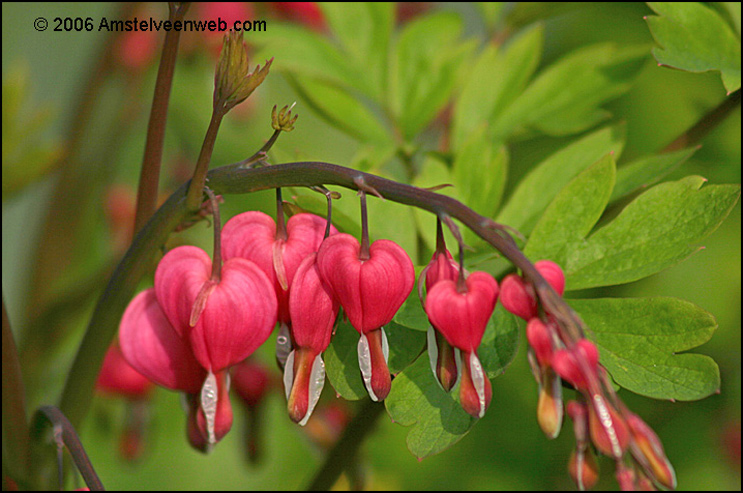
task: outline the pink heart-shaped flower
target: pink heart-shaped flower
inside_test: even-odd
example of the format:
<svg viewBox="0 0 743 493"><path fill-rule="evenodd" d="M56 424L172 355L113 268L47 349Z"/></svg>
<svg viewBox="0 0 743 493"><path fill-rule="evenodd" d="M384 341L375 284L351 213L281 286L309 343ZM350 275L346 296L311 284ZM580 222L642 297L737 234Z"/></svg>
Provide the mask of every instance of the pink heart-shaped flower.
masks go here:
<svg viewBox="0 0 743 493"><path fill-rule="evenodd" d="M187 337L196 358L204 368L216 373L241 361L254 352L269 336L276 322L277 302L272 286L267 276L252 261L234 257L223 264L219 283L211 280L211 260L204 250L191 246L182 246L169 251L160 262L155 274L155 291L158 301L169 320L179 333ZM204 305L193 309L197 301ZM205 284L208 290L202 293Z"/></svg>
<svg viewBox="0 0 743 493"><path fill-rule="evenodd" d="M473 272L466 280L467 291L459 293L457 289L457 282L450 280L443 280L436 283L428 293L425 303L425 310L434 327L442 333L451 345L463 351L474 352L481 342L485 329L494 309L499 291L497 283L493 277L484 272Z"/></svg>
<svg viewBox="0 0 743 493"><path fill-rule="evenodd" d="M122 353L129 364L140 373L156 383L170 389L193 393L198 392L207 374L196 360L186 339L182 338L171 324L157 301L154 288L150 288L138 294L129 304L120 322L119 337Z"/></svg>
<svg viewBox="0 0 743 493"><path fill-rule="evenodd" d="M290 217L286 226L287 240L277 238L276 224L270 216L258 211L250 211L235 216L226 223L222 232L222 254L225 261L238 256L256 263L268 277L275 290L279 306L278 320L283 323L288 323L290 319L288 306L289 300L289 291L296 271L302 261L308 254L316 252L323 239L326 226L326 219L307 213L301 213ZM331 225L330 234L334 235L338 231Z"/></svg>
<svg viewBox="0 0 743 493"><path fill-rule="evenodd" d="M319 248L317 261L321 275L330 286L343 307L345 312L354 328L362 334L377 329L390 322L395 314L412 290L415 280L412 262L406 252L395 243L389 240L378 240L372 243L369 250L370 259L363 261L359 259L360 245L357 239L347 234L337 234L326 239Z"/></svg>

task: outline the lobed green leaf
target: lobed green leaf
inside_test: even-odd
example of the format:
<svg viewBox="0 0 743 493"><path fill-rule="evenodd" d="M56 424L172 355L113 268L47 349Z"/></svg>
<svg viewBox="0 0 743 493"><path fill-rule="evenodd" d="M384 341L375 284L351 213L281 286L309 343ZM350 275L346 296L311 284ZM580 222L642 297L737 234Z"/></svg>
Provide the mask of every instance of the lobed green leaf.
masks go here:
<svg viewBox="0 0 743 493"><path fill-rule="evenodd" d="M543 212L562 188L579 173L608 153L613 152L615 161L620 157L624 144L624 126L617 126L597 130L553 154L533 168L520 182L496 218L498 222L515 228L528 235Z"/></svg>
<svg viewBox="0 0 743 493"><path fill-rule="evenodd" d="M593 165L582 172L563 188L548 207L536 225L524 250L524 254L534 261L541 259L550 259L561 265L565 265L568 252L584 239L596 224L607 205L615 183L616 170L612 154L608 154Z"/></svg>
<svg viewBox="0 0 743 493"><path fill-rule="evenodd" d="M655 184L662 178L682 164L698 150L698 146L668 153L662 153L643 157L617 168L616 184L609 202L613 202L632 193L639 189Z"/></svg>
<svg viewBox="0 0 743 493"><path fill-rule="evenodd" d="M639 394L658 399L694 400L704 398L719 390L720 382L719 367L709 356L694 354L676 354L701 345L709 340L717 327L715 319L711 314L689 302L673 298L639 298L635 299L590 299L570 300L570 304L581 316L591 329L589 336L599 347L601 362L620 386Z"/></svg>
<svg viewBox="0 0 743 493"><path fill-rule="evenodd" d="M694 243L705 237L717 228L738 200L741 188L737 185L713 185L702 187L705 180L697 176L691 176L681 180L657 185L641 195L628 205L612 222L600 229L585 241L577 243L568 253L564 267L568 290L627 283L649 276L679 262L699 249Z"/></svg>
<svg viewBox="0 0 743 493"><path fill-rule="evenodd" d="M495 140L504 140L510 136L529 129L556 136L567 135L587 130L611 116L600 106L628 91L643 65L647 52L647 46L619 46L609 43L604 43L580 48L562 58L543 71L493 122L492 132Z"/></svg>
<svg viewBox="0 0 743 493"><path fill-rule="evenodd" d="M403 371L393 380L391 391L385 402L390 417L399 424L411 427L406 440L409 450L420 459L441 452L461 439L477 421L462 410L459 400L459 383L448 393L444 392L432 373L427 355L421 355L415 362ZM518 327L515 317L498 306L488 325L478 352L481 362L490 379L502 374L517 352L519 335Z"/></svg>
<svg viewBox="0 0 743 493"><path fill-rule="evenodd" d="M713 70L720 71L725 88L730 93L741 87L741 47L739 38L728 23L715 10L698 2L648 2L649 6L659 15L645 18L654 38L660 46L653 49L653 55L660 64L693 72L703 72Z"/></svg>
<svg viewBox="0 0 743 493"><path fill-rule="evenodd" d="M458 149L472 132L485 122L490 122L498 115L521 93L540 62L544 35L542 24L536 24L523 30L513 37L503 50L491 43L481 52L463 86L462 91L456 102L452 122L451 140L453 149Z"/></svg>

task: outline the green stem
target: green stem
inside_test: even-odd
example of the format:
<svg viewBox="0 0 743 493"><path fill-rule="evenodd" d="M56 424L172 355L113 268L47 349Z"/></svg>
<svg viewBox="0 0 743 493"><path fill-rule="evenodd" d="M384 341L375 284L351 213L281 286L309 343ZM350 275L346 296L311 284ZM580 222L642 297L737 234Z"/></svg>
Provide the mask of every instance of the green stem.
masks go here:
<svg viewBox="0 0 743 493"><path fill-rule="evenodd" d="M367 400L353 419L345 428L342 435L327 455L323 466L317 473L307 489L311 491L326 491L330 489L343 471L350 467L354 463L358 451L366 436L374 430L374 424L378 417L382 415L385 408L383 403Z"/></svg>
<svg viewBox="0 0 743 493"><path fill-rule="evenodd" d="M22 484L27 480L29 461L29 438L26 414L25 394L18 354L10 324L3 295L2 306L2 413L3 447L4 452L3 469L8 471L11 478L18 484Z"/></svg>
<svg viewBox="0 0 743 493"><path fill-rule="evenodd" d="M139 183L136 208L134 231L139 231L156 209L162 156L169 99L172 85L175 63L179 44L180 30L171 30L166 33L155 86L148 127L144 154ZM188 3L178 4L171 2L169 6L169 21L174 22L182 20L188 8Z"/></svg>
<svg viewBox="0 0 743 493"><path fill-rule="evenodd" d="M723 121L730 113L741 105L741 90L739 89L732 93L721 103L706 114L690 128L675 139L663 149L663 152L671 152L689 147L698 143L713 129Z"/></svg>
<svg viewBox="0 0 743 493"><path fill-rule="evenodd" d="M189 210L194 211L198 210L202 202L203 192L210 162L219 127L226 112L222 109L215 106L210 121L198 159L196 164L196 168L187 193L186 205Z"/></svg>

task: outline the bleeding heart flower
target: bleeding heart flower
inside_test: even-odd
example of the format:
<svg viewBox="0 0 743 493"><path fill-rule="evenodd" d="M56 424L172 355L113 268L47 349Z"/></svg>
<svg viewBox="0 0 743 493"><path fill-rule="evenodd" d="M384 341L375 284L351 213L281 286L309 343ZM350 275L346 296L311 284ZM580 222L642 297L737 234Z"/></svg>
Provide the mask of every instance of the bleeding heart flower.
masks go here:
<svg viewBox="0 0 743 493"><path fill-rule="evenodd" d="M427 332L427 350L432 371L443 389L447 392L455 386L458 376L455 351L442 334L431 324ZM444 248L443 252L435 251L431 260L421 273L418 282L419 297L423 303L422 289L425 284L427 292L440 280L456 281L459 271L459 265L453 260L449 251Z"/></svg>
<svg viewBox="0 0 743 493"><path fill-rule="evenodd" d="M182 338L170 323L157 301L154 288L150 288L138 294L129 304L120 322L119 337L122 354L134 369L154 382L170 389L193 393L198 393L206 377L206 372L196 360L187 340Z"/></svg>
<svg viewBox="0 0 743 493"><path fill-rule="evenodd" d="M286 227L286 238L281 238L277 231L276 224L270 216L258 211L250 211L235 216L226 223L222 232L222 253L224 261L236 257L242 258L255 262L268 277L274 287L278 301L278 322L289 324L289 292L293 278L299 265L306 256L317 251L323 240L327 222L324 218L308 213L297 214L289 218ZM331 224L330 236L338 232Z"/></svg>
<svg viewBox="0 0 743 493"><path fill-rule="evenodd" d="M143 399L149 396L151 391L154 386L153 382L132 367L123 356L118 341L116 341L109 348L105 356L101 370L96 383L96 388L102 392L126 397L132 399Z"/></svg>
<svg viewBox="0 0 743 493"><path fill-rule="evenodd" d="M169 251L160 262L155 274L155 291L159 303L173 326L180 335L188 339L197 361L207 370L216 373L241 361L254 352L270 336L276 321L277 302L270 282L266 276L253 262L240 258L233 258L224 262L221 272L221 280L217 282L211 279L212 267L210 257L198 247L182 246Z"/></svg>
<svg viewBox="0 0 743 493"><path fill-rule="evenodd" d="M538 315L537 306L537 302L533 292L533 287L525 282L524 279L516 274L510 274L504 278L501 284L501 302L508 311L528 321L534 318ZM564 294L565 278L562 269L554 262L547 260L540 260L534 264L536 269L559 295Z"/></svg>
<svg viewBox="0 0 743 493"><path fill-rule="evenodd" d="M329 286L321 280L316 261L317 254L311 253L300 265L294 278L289 303L292 326L291 330L295 348L288 356L284 377L284 381L288 402L289 414L292 420L302 425L306 424L321 394L325 379L324 363L320 355L329 345L339 306Z"/></svg>
<svg viewBox="0 0 743 493"><path fill-rule="evenodd" d="M460 400L465 411L475 417L482 417L489 404L492 394L490 382L483 370L476 352L495 306L499 292L497 282L489 274L482 272L474 272L467 279L465 285L460 292L455 281L449 280L440 281L428 292L425 304L425 310L431 322L446 338L449 343L460 351L463 357L462 376L460 387Z"/></svg>
<svg viewBox="0 0 743 493"><path fill-rule="evenodd" d="M366 387L372 399L377 401L385 398L390 390L391 380L387 364L387 341L382 327L391 321L395 314L412 290L415 280L412 262L405 251L391 240L377 240L369 248L369 258L362 260L360 256L361 248L358 240L349 234L337 234L326 239L318 249L317 262L321 276L330 286L353 326L361 335L358 348L360 366Z"/></svg>

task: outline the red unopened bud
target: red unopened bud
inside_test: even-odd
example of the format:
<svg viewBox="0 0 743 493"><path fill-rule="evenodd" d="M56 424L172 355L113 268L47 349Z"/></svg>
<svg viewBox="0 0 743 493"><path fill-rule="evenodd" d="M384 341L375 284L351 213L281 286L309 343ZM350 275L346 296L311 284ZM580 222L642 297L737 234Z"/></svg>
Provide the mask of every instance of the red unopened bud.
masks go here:
<svg viewBox="0 0 743 493"><path fill-rule="evenodd" d="M549 260L539 260L534 265L537 270L557 293L558 295L562 296L564 292L565 282L564 273L558 264Z"/></svg>
<svg viewBox="0 0 743 493"><path fill-rule="evenodd" d="M594 487L599 478L599 467L595 455L590 447L586 447L585 450L574 450L571 454L568 466L568 470L571 477L577 486L579 490L583 491Z"/></svg>
<svg viewBox="0 0 743 493"><path fill-rule="evenodd" d="M599 451L605 455L619 459L623 456L630 442L630 435L625 421L614 408L602 397L594 394L592 402L588 407L589 413L589 430L592 441Z"/></svg>
<svg viewBox="0 0 743 493"><path fill-rule="evenodd" d="M523 279L516 274L510 274L503 279L501 283L501 289L500 300L506 310L525 320L529 320L537 316L537 303L535 298L528 290L527 285Z"/></svg>
<svg viewBox="0 0 743 493"><path fill-rule="evenodd" d="M556 372L565 380L569 382L578 390L587 390L591 381L597 379L598 364L599 358L598 350L594 344L586 339L582 339L576 343L573 347L555 352L552 358L552 365Z"/></svg>
<svg viewBox="0 0 743 493"><path fill-rule="evenodd" d="M665 488L671 489L675 489L676 485L676 479L675 472L670 462L667 458L660 440L653 430L641 419L637 415L631 414L627 418L626 422L629 427L632 438L631 447L632 454L649 476Z"/></svg>
<svg viewBox="0 0 743 493"><path fill-rule="evenodd" d="M545 367L550 366L553 352L552 336L548 327L540 319L535 317L529 320L526 329L527 340L533 349L537 358L539 365Z"/></svg>
<svg viewBox="0 0 743 493"><path fill-rule="evenodd" d="M246 404L251 407L259 405L270 390L272 386L271 374L267 368L252 358L249 358L244 361L232 367L232 371L231 386Z"/></svg>
<svg viewBox="0 0 743 493"><path fill-rule="evenodd" d="M545 435L550 439L556 438L559 434L562 426L563 414L562 386L560 378L550 367L545 367L542 374L537 411L538 422Z"/></svg>
<svg viewBox="0 0 743 493"><path fill-rule="evenodd" d="M618 461L615 476L620 487L621 491L635 491L636 475L634 470L626 466L620 461Z"/></svg>
<svg viewBox="0 0 743 493"><path fill-rule="evenodd" d="M530 320L538 315L537 304L532 287L522 278L515 274L511 274L505 277L501 284L501 301L504 307L510 312L526 320ZM556 263L548 260L540 260L534 264L536 269L554 290L560 295L564 293L565 279L562 270Z"/></svg>

